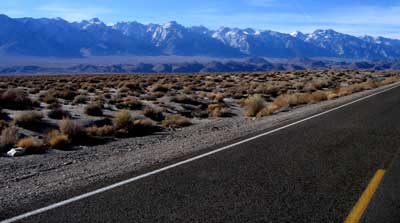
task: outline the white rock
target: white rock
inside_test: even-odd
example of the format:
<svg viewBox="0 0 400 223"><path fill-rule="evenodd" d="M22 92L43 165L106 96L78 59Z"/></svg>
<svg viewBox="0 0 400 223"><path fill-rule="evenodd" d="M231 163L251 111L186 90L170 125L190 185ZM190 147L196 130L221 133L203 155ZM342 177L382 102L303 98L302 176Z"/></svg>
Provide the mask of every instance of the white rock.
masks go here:
<svg viewBox="0 0 400 223"><path fill-rule="evenodd" d="M10 157L14 157L23 155L25 153L25 149L20 147L16 148L14 148L7 152L7 155Z"/></svg>

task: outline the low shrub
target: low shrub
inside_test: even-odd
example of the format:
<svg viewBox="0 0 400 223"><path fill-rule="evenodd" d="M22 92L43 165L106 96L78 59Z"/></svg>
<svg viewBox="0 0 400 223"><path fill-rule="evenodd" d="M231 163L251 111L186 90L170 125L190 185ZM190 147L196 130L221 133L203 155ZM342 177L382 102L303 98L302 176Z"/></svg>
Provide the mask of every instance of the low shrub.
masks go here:
<svg viewBox="0 0 400 223"><path fill-rule="evenodd" d="M216 118L219 117L228 117L232 115L230 114L232 114L230 109L226 107L222 107L224 108L218 108L214 110L211 112L211 116Z"/></svg>
<svg viewBox="0 0 400 223"><path fill-rule="evenodd" d="M56 120L60 120L64 118L70 118L71 116L69 112L64 110L60 107L56 107L56 108L51 109L47 114L49 118L56 119Z"/></svg>
<svg viewBox="0 0 400 223"><path fill-rule="evenodd" d="M16 127L12 126L13 127L8 127L4 129L1 133L0 138L0 148L1 152L5 152L17 143L18 137L18 130Z"/></svg>
<svg viewBox="0 0 400 223"><path fill-rule="evenodd" d="M162 112L153 108L150 107L146 107L143 112L143 116L144 115L149 118L155 121L160 121L164 120L165 117L164 116Z"/></svg>
<svg viewBox="0 0 400 223"><path fill-rule="evenodd" d="M55 97L70 101L74 99L76 96L77 95L75 91L71 89L67 88L64 88L64 89L56 91L54 91L54 95Z"/></svg>
<svg viewBox="0 0 400 223"><path fill-rule="evenodd" d="M125 108L133 110L137 110L142 108L143 105L141 101L137 98L132 96L127 96L129 97L124 98L123 103L118 106L121 108Z"/></svg>
<svg viewBox="0 0 400 223"><path fill-rule="evenodd" d="M256 94L248 98L244 101L245 111L246 116L253 117L255 117L265 106L265 101L261 95Z"/></svg>
<svg viewBox="0 0 400 223"><path fill-rule="evenodd" d="M134 122L134 124L133 126L136 134L142 135L154 132L158 130L158 127L156 123L152 120L148 118L146 118L144 119L135 120Z"/></svg>
<svg viewBox="0 0 400 223"><path fill-rule="evenodd" d="M0 134L1 132L1 131L8 127L9 127L8 121L7 123L5 120L0 120Z"/></svg>
<svg viewBox="0 0 400 223"><path fill-rule="evenodd" d="M45 141L50 147L54 149L58 149L62 150L67 148L69 146L70 142L68 135L64 134L57 130L54 130L50 132L45 136Z"/></svg>
<svg viewBox="0 0 400 223"><path fill-rule="evenodd" d="M98 104L91 104L87 105L84 109L84 113L90 116L102 116L103 114L102 106Z"/></svg>
<svg viewBox="0 0 400 223"><path fill-rule="evenodd" d="M113 122L116 129L125 129L129 128L132 124L133 122L133 118L131 114L128 110L119 110L115 115Z"/></svg>
<svg viewBox="0 0 400 223"><path fill-rule="evenodd" d="M35 111L23 111L18 113L17 113L15 117L14 118L14 124L25 128L30 128L38 125L42 123L43 119L43 115L41 112Z"/></svg>
<svg viewBox="0 0 400 223"><path fill-rule="evenodd" d="M171 98L171 101L174 102L184 104L186 104L197 105L201 103L197 101L191 97L190 97L186 95L181 94Z"/></svg>
<svg viewBox="0 0 400 223"><path fill-rule="evenodd" d="M190 126L192 124L190 120L190 119L187 118L183 116L179 115L169 115L164 119L162 123L164 127L175 128Z"/></svg>
<svg viewBox="0 0 400 223"><path fill-rule="evenodd" d="M399 78L397 77L391 77L387 78L381 82L383 85L387 85L397 82Z"/></svg>
<svg viewBox="0 0 400 223"><path fill-rule="evenodd" d="M63 118L60 122L59 120L59 129L62 135L67 135L69 139L76 140L78 140L83 139L86 134L85 135L85 130L83 126L78 123L67 118Z"/></svg>
<svg viewBox="0 0 400 223"><path fill-rule="evenodd" d="M210 93L206 96L211 100L214 100L218 102L223 102L224 98L225 98L224 94L217 92L219 93L212 93L214 92Z"/></svg>
<svg viewBox="0 0 400 223"><path fill-rule="evenodd" d="M61 105L58 101L47 105L46 108L51 110L52 109L61 108Z"/></svg>
<svg viewBox="0 0 400 223"><path fill-rule="evenodd" d="M89 98L87 96L83 95L78 95L74 98L73 103L74 104L86 104L88 102Z"/></svg>
<svg viewBox="0 0 400 223"><path fill-rule="evenodd" d="M295 106L300 105L307 104L311 102L311 98L309 93L297 93L293 94L285 95L288 97L287 99L290 106Z"/></svg>
<svg viewBox="0 0 400 223"><path fill-rule="evenodd" d="M211 112L216 109L222 107L218 104L209 104L208 107L208 111Z"/></svg>
<svg viewBox="0 0 400 223"><path fill-rule="evenodd" d="M40 96L40 100L45 103L49 104L58 103L58 99L54 97L54 95L48 92L45 94Z"/></svg>
<svg viewBox="0 0 400 223"><path fill-rule="evenodd" d="M17 146L23 148L24 148L27 153L35 153L42 152L44 148L43 149L43 144L39 139L32 137L27 137L29 138L24 138L18 141L18 142Z"/></svg>
<svg viewBox="0 0 400 223"><path fill-rule="evenodd" d="M335 89L334 91L330 91L326 93L328 101L329 100L335 99L339 97L338 93Z"/></svg>
<svg viewBox="0 0 400 223"><path fill-rule="evenodd" d="M377 88L380 86L380 83L376 81L372 80L368 80L368 81L361 83L359 85L362 89L363 90L369 90Z"/></svg>
<svg viewBox="0 0 400 223"><path fill-rule="evenodd" d="M326 93L322 91L316 91L312 93L311 92L310 99L311 97L311 101L316 102L318 102L328 100L328 97Z"/></svg>
<svg viewBox="0 0 400 223"><path fill-rule="evenodd" d="M280 95L278 98L277 97L273 103L280 108L288 106L294 106L306 104L310 103L312 100L311 94L307 93L297 93L293 94L288 94Z"/></svg>
<svg viewBox="0 0 400 223"><path fill-rule="evenodd" d="M221 105L217 104L212 104L208 105L208 111L210 114L210 116L215 118L222 117L228 117L232 115L231 110L227 107L222 107Z"/></svg>
<svg viewBox="0 0 400 223"><path fill-rule="evenodd" d="M149 87L149 89L150 92L161 92L165 93L168 92L169 88L167 85L159 84L155 84Z"/></svg>
<svg viewBox="0 0 400 223"><path fill-rule="evenodd" d="M338 97L341 97L349 95L355 92L355 87L351 85L347 86L343 86L338 89L337 92Z"/></svg>
<svg viewBox="0 0 400 223"><path fill-rule="evenodd" d="M86 128L86 131L89 135L94 136L103 137L110 136L114 135L115 131L114 126L109 125L105 125L100 127L94 126Z"/></svg>
<svg viewBox="0 0 400 223"><path fill-rule="evenodd" d="M324 79L318 78L320 79L313 80L311 83L314 88L319 90L323 88L329 87L330 83L330 81L326 79Z"/></svg>
<svg viewBox="0 0 400 223"><path fill-rule="evenodd" d="M28 95L24 90L20 89L10 89L1 94L0 99L0 106L11 109L20 110L30 109L35 106L35 103L30 99Z"/></svg>
<svg viewBox="0 0 400 223"><path fill-rule="evenodd" d="M257 118L259 118L271 115L280 109L281 108L277 105L273 103L269 105L264 108L257 114Z"/></svg>

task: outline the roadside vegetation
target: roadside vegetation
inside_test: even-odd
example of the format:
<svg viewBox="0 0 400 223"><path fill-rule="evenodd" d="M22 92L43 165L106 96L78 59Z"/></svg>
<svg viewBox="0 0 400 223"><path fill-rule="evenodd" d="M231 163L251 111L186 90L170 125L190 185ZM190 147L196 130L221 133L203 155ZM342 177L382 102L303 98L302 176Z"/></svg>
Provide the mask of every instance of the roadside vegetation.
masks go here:
<svg viewBox="0 0 400 223"><path fill-rule="evenodd" d="M241 116L256 119L293 109L300 106L338 98L358 92L398 82L400 75L395 72L361 71L329 71L293 71L250 73L226 73L175 75L87 75L20 77L0 77L0 154L5 155L16 156L20 155L45 153L48 149L65 150L73 149L77 146L103 143L120 138L139 137L165 131L172 131L201 122L235 116Z"/></svg>

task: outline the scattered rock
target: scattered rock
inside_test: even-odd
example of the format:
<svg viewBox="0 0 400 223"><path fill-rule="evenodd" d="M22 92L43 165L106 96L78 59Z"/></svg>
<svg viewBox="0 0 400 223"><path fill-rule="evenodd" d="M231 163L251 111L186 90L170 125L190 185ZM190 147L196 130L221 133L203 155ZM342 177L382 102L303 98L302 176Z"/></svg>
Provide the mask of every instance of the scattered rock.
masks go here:
<svg viewBox="0 0 400 223"><path fill-rule="evenodd" d="M63 166L67 166L73 164L73 163L74 162L71 161L63 163Z"/></svg>
<svg viewBox="0 0 400 223"><path fill-rule="evenodd" d="M15 157L24 155L25 153L25 149L20 147L16 148L14 148L7 152L7 156L11 157Z"/></svg>

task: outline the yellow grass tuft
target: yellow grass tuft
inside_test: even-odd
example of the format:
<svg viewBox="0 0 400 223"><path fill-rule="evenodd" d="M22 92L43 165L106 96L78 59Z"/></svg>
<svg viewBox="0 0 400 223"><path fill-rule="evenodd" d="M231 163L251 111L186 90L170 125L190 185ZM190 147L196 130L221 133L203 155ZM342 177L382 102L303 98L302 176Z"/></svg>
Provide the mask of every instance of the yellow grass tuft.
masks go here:
<svg viewBox="0 0 400 223"><path fill-rule="evenodd" d="M170 127L174 128L179 127L184 127L188 126L192 124L190 120L190 119L187 118L183 116L179 115L170 115L165 118L162 123L164 127Z"/></svg>
<svg viewBox="0 0 400 223"><path fill-rule="evenodd" d="M43 151L43 144L39 139L32 137L27 137L29 138L24 138L20 140L19 141L17 145L19 147L23 148L29 153L36 153L41 151L42 149Z"/></svg>
<svg viewBox="0 0 400 223"><path fill-rule="evenodd" d="M70 141L68 135L63 134L59 131L58 130L54 130L50 132L45 136L45 140L51 148L56 149L64 149L69 145Z"/></svg>
<svg viewBox="0 0 400 223"><path fill-rule="evenodd" d="M255 117L265 106L265 101L261 95L257 94L248 98L244 101L245 111L246 116L253 117Z"/></svg>

